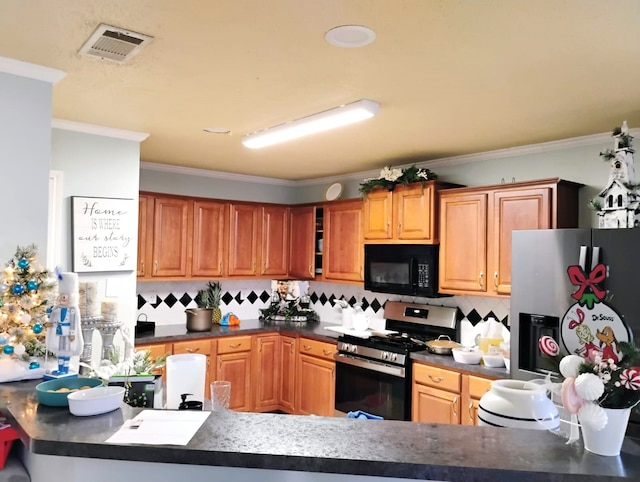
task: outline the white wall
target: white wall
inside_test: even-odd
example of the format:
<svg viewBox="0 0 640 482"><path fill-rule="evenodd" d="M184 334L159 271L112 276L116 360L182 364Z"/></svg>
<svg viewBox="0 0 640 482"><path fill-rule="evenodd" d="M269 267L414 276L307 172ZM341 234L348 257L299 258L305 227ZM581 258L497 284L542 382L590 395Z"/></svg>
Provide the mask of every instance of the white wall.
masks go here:
<svg viewBox="0 0 640 482"><path fill-rule="evenodd" d="M52 83L2 72L0 67L0 182L2 194L2 225L0 229L0 261L2 265L15 254L16 246L24 246L34 243L38 246L39 261L44 265L46 261L47 231L47 209L48 201L51 123Z"/></svg>
<svg viewBox="0 0 640 482"><path fill-rule="evenodd" d="M62 202L60 234L60 268L64 271L72 271L72 253L71 196L124 198L133 199L137 217L138 204L140 141L131 140L81 132L54 127L52 131L51 157L51 168L63 172ZM118 297L118 319L133 331L137 314L136 289L136 271L118 272L79 273L79 281L98 281L100 298L111 297ZM99 334L94 331L93 338L94 347L93 362L99 361L101 342ZM132 234L136 243L137 231ZM117 343L121 344L117 336Z"/></svg>

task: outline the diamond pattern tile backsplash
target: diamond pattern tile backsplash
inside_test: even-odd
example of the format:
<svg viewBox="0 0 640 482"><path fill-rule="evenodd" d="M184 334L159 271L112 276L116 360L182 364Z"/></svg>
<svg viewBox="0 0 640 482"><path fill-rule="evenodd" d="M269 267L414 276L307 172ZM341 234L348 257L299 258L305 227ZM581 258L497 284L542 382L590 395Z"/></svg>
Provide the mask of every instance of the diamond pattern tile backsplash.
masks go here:
<svg viewBox="0 0 640 482"><path fill-rule="evenodd" d="M386 300L400 301L458 308L463 318L461 322L461 343L471 344L478 330L477 326L480 321L493 317L504 324L503 337L508 340L508 318L510 307L509 299L469 296L459 296L440 298L429 298L409 297L370 292L356 286L322 282L311 282L309 292L313 308L324 322L341 323L341 313L334 300L343 298L353 305L360 303L364 311L371 316L383 317L383 306ZM185 308L197 307L194 299L198 290L204 288L206 283L202 281L190 281L186 282L137 282L138 318L153 321L158 325L182 324L186 322ZM267 307L271 296L271 280L222 280L221 284L223 292L221 308L223 313L232 312L241 319L257 319L260 314L259 309Z"/></svg>

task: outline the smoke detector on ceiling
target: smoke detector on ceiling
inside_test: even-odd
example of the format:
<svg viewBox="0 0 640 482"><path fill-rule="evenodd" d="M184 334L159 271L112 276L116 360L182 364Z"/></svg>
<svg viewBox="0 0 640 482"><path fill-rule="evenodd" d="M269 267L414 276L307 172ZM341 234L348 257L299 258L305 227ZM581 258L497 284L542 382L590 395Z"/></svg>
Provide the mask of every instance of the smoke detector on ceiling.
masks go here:
<svg viewBox="0 0 640 482"><path fill-rule="evenodd" d="M92 56L121 63L125 63L135 56L147 45L153 40L153 37L127 30L122 28L101 24L81 48L78 52L82 55Z"/></svg>

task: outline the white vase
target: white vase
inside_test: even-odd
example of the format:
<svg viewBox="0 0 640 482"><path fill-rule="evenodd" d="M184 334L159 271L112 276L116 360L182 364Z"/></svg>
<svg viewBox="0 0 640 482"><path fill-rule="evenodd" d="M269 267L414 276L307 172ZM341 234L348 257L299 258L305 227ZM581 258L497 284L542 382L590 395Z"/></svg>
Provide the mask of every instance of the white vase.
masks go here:
<svg viewBox="0 0 640 482"><path fill-rule="evenodd" d="M606 425L602 430L598 431L591 429L586 426L582 426L582 431L584 446L586 450L595 454L606 456L615 456L619 455L624 438L628 422L630 416L631 408L617 409L604 408L605 413L607 414L608 420Z"/></svg>
<svg viewBox="0 0 640 482"><path fill-rule="evenodd" d="M478 425L525 429L544 430L557 430L559 426L559 414L556 406L547 395L545 389L530 383L520 380L503 379L492 381L490 390L482 396L479 403L478 412Z"/></svg>

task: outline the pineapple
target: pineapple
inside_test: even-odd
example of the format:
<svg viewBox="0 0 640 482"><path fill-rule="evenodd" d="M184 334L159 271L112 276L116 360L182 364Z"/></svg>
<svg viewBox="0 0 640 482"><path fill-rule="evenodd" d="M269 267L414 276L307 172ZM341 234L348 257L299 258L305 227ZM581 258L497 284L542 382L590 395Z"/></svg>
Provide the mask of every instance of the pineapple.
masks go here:
<svg viewBox="0 0 640 482"><path fill-rule="evenodd" d="M220 308L221 296L221 287L219 282L213 282L209 281L205 289L199 290L195 300L199 308L212 310L212 322L219 324L222 317L222 313Z"/></svg>
<svg viewBox="0 0 640 482"><path fill-rule="evenodd" d="M213 283L209 282L208 287L211 291L212 305L212 320L214 324L219 324L221 320L222 316L222 312L220 308L221 294L221 287L219 282Z"/></svg>

